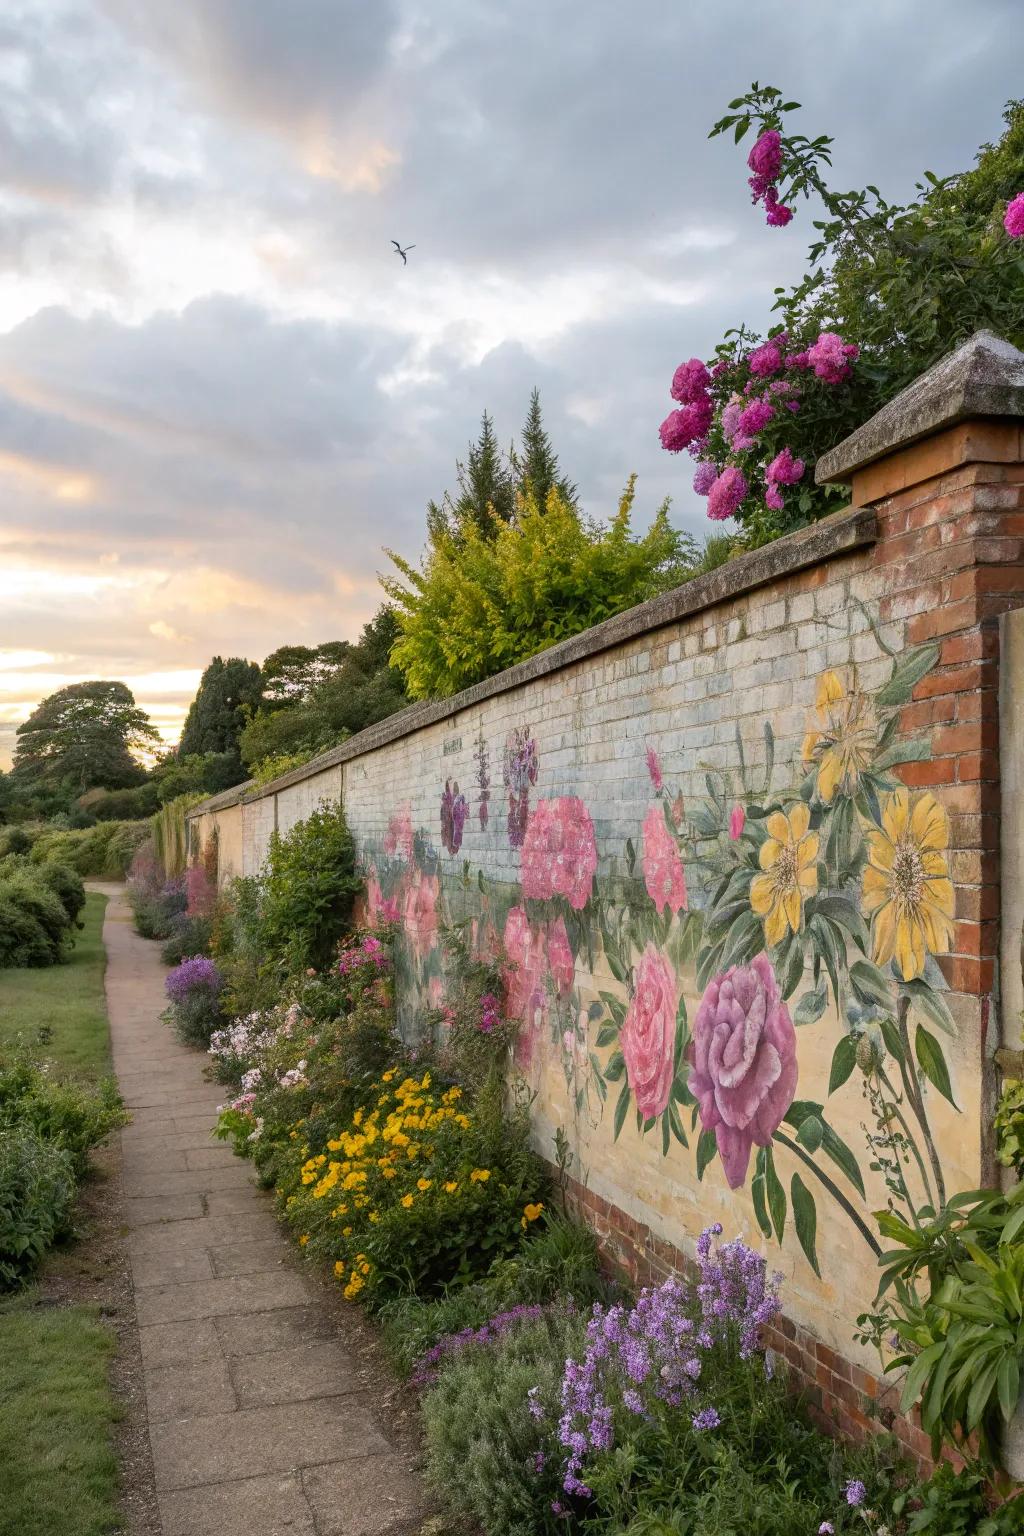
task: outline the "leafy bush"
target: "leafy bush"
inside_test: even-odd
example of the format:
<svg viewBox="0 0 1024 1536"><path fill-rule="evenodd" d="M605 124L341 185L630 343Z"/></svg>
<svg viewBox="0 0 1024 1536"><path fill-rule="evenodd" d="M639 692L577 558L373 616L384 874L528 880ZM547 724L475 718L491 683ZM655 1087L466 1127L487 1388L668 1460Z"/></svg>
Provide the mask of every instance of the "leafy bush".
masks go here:
<svg viewBox="0 0 1024 1536"><path fill-rule="evenodd" d="M31 856L34 863L56 861L67 865L82 876L117 880L125 878L135 852L149 836L148 822L131 820L105 822L83 829L46 829L34 840Z"/></svg>
<svg viewBox="0 0 1024 1536"><path fill-rule="evenodd" d="M272 962L293 973L311 966L318 968L330 963L339 940L349 925L354 898L360 889L353 842L341 807L321 806L283 836L272 836L256 914L257 945Z"/></svg>
<svg viewBox="0 0 1024 1536"><path fill-rule="evenodd" d="M53 861L48 861L39 867L39 876L43 881L57 896L63 905L70 924L77 925L80 914L84 908L86 900L84 883L80 875L73 869L66 865Z"/></svg>
<svg viewBox="0 0 1024 1536"><path fill-rule="evenodd" d="M634 535L629 524L635 493L635 475L623 493L617 514L606 528L591 522L555 487L542 505L528 492L510 520L481 530L471 519L457 529L433 527L429 553L422 572L392 553L391 557L408 583L391 577L383 583L396 608L401 633L392 650L392 663L402 672L411 698L448 696L687 579L696 559L691 542L669 524L667 505L661 507L645 535Z"/></svg>
<svg viewBox="0 0 1024 1536"><path fill-rule="evenodd" d="M66 1151L72 1159L73 1173L80 1178L86 1170L88 1153L114 1129L127 1122L114 1079L106 1079L92 1089L58 1079L24 1054L10 1053L0 1057L0 1131L20 1127L30 1129L37 1137Z"/></svg>
<svg viewBox="0 0 1024 1536"><path fill-rule="evenodd" d="M11 1288L29 1275L47 1249L65 1232L75 1192L74 1164L70 1151L43 1140L26 1124L7 1128L0 1127L0 1288Z"/></svg>
<svg viewBox="0 0 1024 1536"><path fill-rule="evenodd" d="M84 902L84 894L71 871L46 866L41 870L33 867L20 856L10 855L0 864L0 967L25 966L41 967L57 963L65 957L71 942L72 910L77 914Z"/></svg>
<svg viewBox="0 0 1024 1536"><path fill-rule="evenodd" d="M189 956L205 955L209 951L213 928L213 917L200 914L191 915L186 912L179 912L169 920L169 932L161 947L161 959L166 966L176 966Z"/></svg>
<svg viewBox="0 0 1024 1536"><path fill-rule="evenodd" d="M561 1512L560 1461L550 1428L558 1419L563 1362L581 1351L586 1320L580 1312L556 1309L507 1332L495 1344L475 1344L461 1351L442 1369L436 1386L424 1396L423 1406L428 1481L454 1510L478 1522L488 1536L537 1536L567 1529Z"/></svg>
<svg viewBox="0 0 1024 1536"><path fill-rule="evenodd" d="M170 1002L168 1014L177 1035L183 1043L209 1049L213 1033L224 1023L220 997L224 980L214 962L204 955L184 959L165 979L165 990Z"/></svg>
<svg viewBox="0 0 1024 1536"><path fill-rule="evenodd" d="M144 938L164 940L170 937L177 919L187 908L187 893L184 877L166 878L151 841L140 846L133 858L126 890L127 897L132 911L136 932Z"/></svg>

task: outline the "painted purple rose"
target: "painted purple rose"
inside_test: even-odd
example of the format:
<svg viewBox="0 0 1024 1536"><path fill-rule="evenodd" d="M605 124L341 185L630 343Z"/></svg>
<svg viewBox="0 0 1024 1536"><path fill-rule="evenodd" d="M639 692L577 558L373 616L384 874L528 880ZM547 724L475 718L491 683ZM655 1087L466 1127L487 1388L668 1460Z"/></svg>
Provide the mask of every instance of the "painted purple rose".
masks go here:
<svg viewBox="0 0 1024 1536"><path fill-rule="evenodd" d="M768 1146L794 1098L798 1078L795 1031L767 955L762 952L747 966L736 966L715 977L707 987L695 1019L693 1040L686 1052L692 1068L688 1085L698 1100L703 1130L714 1130L723 1167L731 1189L744 1185L752 1146Z"/></svg>
<svg viewBox="0 0 1024 1536"><path fill-rule="evenodd" d="M458 781L446 780L440 810L442 844L449 853L456 854L461 847L468 806L465 796L460 792Z"/></svg>

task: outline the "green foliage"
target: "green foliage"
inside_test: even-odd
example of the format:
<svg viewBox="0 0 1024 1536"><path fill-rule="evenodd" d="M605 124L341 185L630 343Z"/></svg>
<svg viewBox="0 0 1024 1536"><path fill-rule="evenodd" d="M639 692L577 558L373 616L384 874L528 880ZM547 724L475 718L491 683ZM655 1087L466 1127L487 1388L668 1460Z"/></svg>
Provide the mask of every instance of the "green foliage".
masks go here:
<svg viewBox="0 0 1024 1536"><path fill-rule="evenodd" d="M208 954L212 938L214 918L207 914L180 912L169 921L169 932L161 947L161 960L165 966L175 966L187 957Z"/></svg>
<svg viewBox="0 0 1024 1536"><path fill-rule="evenodd" d="M169 754L152 770L151 779L160 805L183 795L215 795L241 782L245 776L236 750L221 752L194 753L190 755Z"/></svg>
<svg viewBox="0 0 1024 1536"><path fill-rule="evenodd" d="M90 891L81 917L84 924L67 965L42 969L8 969L0 973L0 1050L13 1046L34 1052L43 1050L60 1064L60 1069L87 1079L101 1077L110 1071L104 991L105 954L101 933L107 897Z"/></svg>
<svg viewBox="0 0 1024 1536"><path fill-rule="evenodd" d="M80 926L79 919L86 902L86 894L83 880L75 870L54 860L50 860L38 867L38 876L61 901L70 924Z"/></svg>
<svg viewBox="0 0 1024 1536"><path fill-rule="evenodd" d="M89 1151L127 1119L114 1080L106 1077L93 1088L57 1076L49 1068L45 1070L22 1051L0 1053L0 1131L26 1126L39 1139L67 1151L72 1160L72 1171L78 1179L84 1175Z"/></svg>
<svg viewBox="0 0 1024 1536"><path fill-rule="evenodd" d="M1013 1169L1019 1179L1024 1168L1024 1081L1008 1078L1003 1085L994 1120L997 1148L997 1159L1002 1166Z"/></svg>
<svg viewBox="0 0 1024 1536"><path fill-rule="evenodd" d="M149 836L149 824L139 821L101 823L85 829L42 829L34 840L31 855L34 864L54 861L67 865L83 877L95 877L115 880L124 878L136 852Z"/></svg>
<svg viewBox="0 0 1024 1536"><path fill-rule="evenodd" d="M492 1345L470 1345L443 1368L436 1386L424 1397L422 1407L429 1483L453 1510L478 1523L489 1536L537 1536L566 1529L565 1517L556 1516L550 1505L558 1498L560 1457L554 1451L550 1426L557 1421L563 1363L582 1354L585 1318L580 1312L555 1309L536 1321L523 1324ZM545 1419L537 1421L529 1410L531 1388ZM548 1458L539 1472L535 1468L537 1454Z"/></svg>
<svg viewBox="0 0 1024 1536"><path fill-rule="evenodd" d="M188 854L188 828L186 818L187 812L204 798L201 794L193 793L179 796L174 800L166 802L152 820L152 835L155 855L166 877L171 880L182 875L186 866Z"/></svg>
<svg viewBox="0 0 1024 1536"><path fill-rule="evenodd" d="M486 538L471 521L456 535L437 532L422 572L392 554L407 584L392 576L382 583L396 605L401 633L391 653L412 698L448 696L679 583L692 573L694 554L690 540L669 525L666 505L661 507L645 535L633 535L630 522L636 483L631 477L613 521L605 528L586 519L555 489L542 508L531 494L522 499L513 517Z"/></svg>
<svg viewBox="0 0 1024 1536"><path fill-rule="evenodd" d="M187 713L179 746L179 755L184 760L196 755L229 754L237 760L239 737L249 715L259 708L262 698L262 679L260 666L240 658L223 659L215 655L203 673L196 696Z"/></svg>
<svg viewBox="0 0 1024 1536"><path fill-rule="evenodd" d="M914 199L905 204L890 203L875 186L835 193L825 181L833 140L789 133L785 119L800 104L783 101L780 91L755 84L712 129L712 135L728 132L737 139L769 129L782 133L783 166L779 181L779 199L814 198L822 205L804 279L790 289L777 289L775 308L790 352L801 352L827 330L862 349L850 382L838 390L811 388L798 415L785 419L778 442L766 433L763 444L766 459L785 443L809 466L933 364L979 329L989 328L1018 346L1024 345L1024 255L1001 227L1007 199L1024 185L1024 102L1009 102L1004 115L1006 129L999 143L981 148L975 167L942 180L926 171ZM809 473L781 514L759 506L740 516L756 543L830 511L845 499L846 491L814 484ZM728 332L718 356L734 359L749 352L759 339L742 327Z"/></svg>
<svg viewBox="0 0 1024 1536"><path fill-rule="evenodd" d="M982 1536L1019 1536L1024 1526L1024 1509L1019 1496L996 1507L992 1506L991 1487L985 1475L978 1467L969 1465L956 1472L948 1462L939 1463L931 1477L897 1494L892 1503L892 1510L906 1536Z"/></svg>
<svg viewBox="0 0 1024 1536"><path fill-rule="evenodd" d="M151 816L158 808L159 802L157 788L151 781L131 788L107 790L103 789L93 789L80 798L78 806L97 821L139 820Z"/></svg>
<svg viewBox="0 0 1024 1536"><path fill-rule="evenodd" d="M64 903L42 872L27 864L8 859L0 869L0 967L53 965L65 958L71 943L72 920Z"/></svg>
<svg viewBox="0 0 1024 1536"><path fill-rule="evenodd" d="M119 788L137 783L144 776L131 752L155 742L159 737L147 714L136 706L132 692L121 682L97 681L70 685L45 698L17 730L13 777L20 782L65 786L79 794L94 786Z"/></svg>
<svg viewBox="0 0 1024 1536"><path fill-rule="evenodd" d="M264 782L395 712L407 703L401 676L390 666L389 653L398 630L391 608L384 605L364 628L358 643L332 642L315 648L285 647L269 656L264 664L266 704L248 720L239 742L242 759L259 782Z"/></svg>
<svg viewBox="0 0 1024 1536"><path fill-rule="evenodd" d="M257 945L266 958L290 971L328 964L344 931L349 927L353 901L361 885L356 869L354 844L341 807L321 806L282 837L275 832L271 840L259 902Z"/></svg>
<svg viewBox="0 0 1024 1536"><path fill-rule="evenodd" d="M0 1129L0 1289L11 1288L24 1280L36 1266L44 1253L66 1230L75 1192L74 1162L70 1152L37 1136L28 1124Z"/></svg>
<svg viewBox="0 0 1024 1536"><path fill-rule="evenodd" d="M132 910L135 929L139 936L152 940L169 941L174 933L178 920L185 912L186 898L183 884L180 878L172 881L155 883L134 879L128 882L127 897Z"/></svg>

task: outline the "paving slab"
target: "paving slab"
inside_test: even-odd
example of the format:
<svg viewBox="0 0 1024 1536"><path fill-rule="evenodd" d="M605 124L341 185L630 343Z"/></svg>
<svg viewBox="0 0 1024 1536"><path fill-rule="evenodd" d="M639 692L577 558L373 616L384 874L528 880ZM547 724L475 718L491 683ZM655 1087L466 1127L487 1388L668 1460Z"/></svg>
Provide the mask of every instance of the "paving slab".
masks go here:
<svg viewBox="0 0 1024 1536"><path fill-rule="evenodd" d="M262 1239L229 1243L210 1248L209 1253L214 1272L220 1276L248 1274L277 1269L286 1263L288 1256L282 1251L279 1233Z"/></svg>
<svg viewBox="0 0 1024 1536"><path fill-rule="evenodd" d="M196 1282L214 1278L213 1265L206 1250L189 1245L167 1248L161 1251L129 1250L133 1284L137 1290L167 1287L180 1282ZM188 1227L191 1223L176 1223L175 1227Z"/></svg>
<svg viewBox="0 0 1024 1536"><path fill-rule="evenodd" d="M140 1341L144 1368L154 1368L223 1357L220 1337L212 1320L205 1319L171 1324L158 1324L140 1328Z"/></svg>
<svg viewBox="0 0 1024 1536"><path fill-rule="evenodd" d="M257 1208L251 1215L211 1216L145 1225L130 1233L128 1241L130 1253L149 1254L172 1251L218 1251L226 1246L244 1246L259 1242L276 1244L279 1257L283 1262L288 1253L288 1247L282 1243L280 1231L270 1211Z"/></svg>
<svg viewBox="0 0 1024 1536"><path fill-rule="evenodd" d="M311 1304L287 1309L275 1310L260 1315L258 1330L254 1329L252 1316L221 1316L213 1320L226 1356L258 1354L290 1347L313 1338L326 1338L331 1336L330 1326L321 1309Z"/></svg>
<svg viewBox="0 0 1024 1536"><path fill-rule="evenodd" d="M421 1481L406 1460L393 1454L343 1461L303 1470L302 1485L314 1515L319 1536L382 1536L426 1513Z"/></svg>
<svg viewBox="0 0 1024 1536"><path fill-rule="evenodd" d="M294 1403L209 1415L200 1418L150 1424L150 1434L157 1490L190 1487L277 1472L290 1472L330 1461L364 1457L385 1452L390 1448L371 1420L367 1404L355 1397L321 1399L312 1413L308 1403Z"/></svg>
<svg viewBox="0 0 1024 1536"><path fill-rule="evenodd" d="M153 1368L143 1372L149 1422L198 1418L217 1413L233 1411L237 1405L227 1361L221 1358L210 1358L202 1360Z"/></svg>
<svg viewBox="0 0 1024 1536"><path fill-rule="evenodd" d="M335 1341L315 1339L285 1349L235 1357L231 1362L230 1374L239 1406L243 1408L272 1404L307 1401L324 1397L365 1391L365 1382L361 1381L355 1364L346 1350Z"/></svg>
<svg viewBox="0 0 1024 1536"><path fill-rule="evenodd" d="M235 1189L220 1189L211 1191L206 1198L206 1213L212 1216L245 1215L262 1208L269 1211L271 1207L269 1194L258 1190L253 1184L249 1183L245 1188Z"/></svg>
<svg viewBox="0 0 1024 1536"><path fill-rule="evenodd" d="M229 1163L213 1168L161 1173L133 1173L129 1160L124 1179L126 1197L141 1198L171 1196L190 1193L204 1193L227 1190L249 1190L253 1181L244 1164L239 1162Z"/></svg>
<svg viewBox="0 0 1024 1536"><path fill-rule="evenodd" d="M197 1193L166 1197L155 1196L149 1197L125 1198L126 1219L130 1228L138 1227L151 1223L166 1223L201 1217L205 1214L202 1196Z"/></svg>
<svg viewBox="0 0 1024 1536"><path fill-rule="evenodd" d="M163 1536L318 1536L298 1474L231 1481L195 1489L161 1493L158 1499Z"/></svg>
<svg viewBox="0 0 1024 1536"><path fill-rule="evenodd" d="M246 1315L299 1305L308 1299L308 1292L302 1277L289 1270L176 1283L142 1290L136 1297L139 1326L230 1315Z"/></svg>
<svg viewBox="0 0 1024 1536"><path fill-rule="evenodd" d="M199 1170L220 1167L228 1160L234 1159L234 1154L227 1142L209 1141L207 1145L186 1150L184 1154L184 1165L189 1170Z"/></svg>

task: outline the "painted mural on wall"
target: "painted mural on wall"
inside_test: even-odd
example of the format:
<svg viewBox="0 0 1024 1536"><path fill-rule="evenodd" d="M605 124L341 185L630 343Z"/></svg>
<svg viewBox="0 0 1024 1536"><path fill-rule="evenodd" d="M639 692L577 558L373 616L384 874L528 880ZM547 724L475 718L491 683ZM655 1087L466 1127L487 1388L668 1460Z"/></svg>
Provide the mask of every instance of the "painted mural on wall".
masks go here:
<svg viewBox="0 0 1024 1536"><path fill-rule="evenodd" d="M690 803L664 773L654 745L646 747L650 802L625 848L602 848L583 798L543 795L543 745L527 726L511 731L501 748L505 816L489 814L488 746L479 736L476 745L479 826L519 854L519 885L488 880L458 858L470 806L451 778L440 778L436 827L414 830L408 806L397 806L384 839L368 852L368 911L402 923L406 937L400 975L412 1027L417 1006L440 1007L444 998L443 931L450 923L469 923L476 951L502 965L508 1013L519 1020L518 1066L529 1078L542 1039L561 1061L572 1111L594 1124L609 1116L613 1135L655 1136L665 1157L685 1147L700 1179L716 1159L731 1190L747 1192L762 1233L779 1241L791 1223L808 1262L817 1270L818 1201L834 1201L872 1251L879 1252L864 1174L885 1182L891 1236L924 1204L941 1205L946 1192L927 1107L932 1089L956 1107L942 1039L956 1032L937 958L951 947L954 911L946 812L928 789L907 789L895 770L930 755L930 741L898 734L900 710L938 658L934 645L898 655L874 632L892 673L872 695L859 691L855 666L821 673L797 762L778 765L770 723L755 766L738 730L732 769L707 771L701 799ZM801 1030L827 1018L837 1022L829 1079L814 1098L801 1091ZM866 1098L870 1121L856 1149L835 1128L828 1103L853 1077Z"/></svg>

